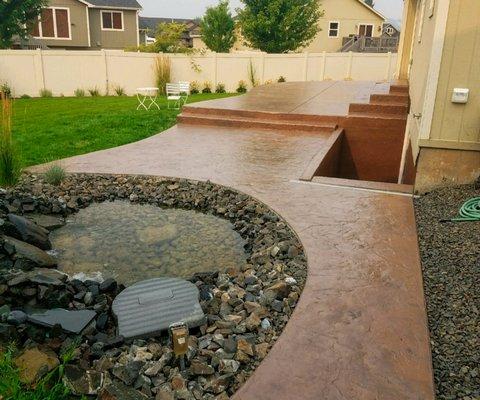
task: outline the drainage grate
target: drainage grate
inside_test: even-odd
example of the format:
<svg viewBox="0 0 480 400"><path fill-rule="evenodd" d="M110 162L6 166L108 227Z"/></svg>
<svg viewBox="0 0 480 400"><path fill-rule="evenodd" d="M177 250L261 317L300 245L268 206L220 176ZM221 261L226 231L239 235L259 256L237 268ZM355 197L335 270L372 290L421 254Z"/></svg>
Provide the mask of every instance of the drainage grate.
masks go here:
<svg viewBox="0 0 480 400"><path fill-rule="evenodd" d="M117 296L113 303L112 308L118 322L118 334L126 338L152 337L168 329L170 325L181 322L186 324L190 328L202 325L205 321L205 317L199 302L199 291L195 285L185 280L174 278L157 278L137 283L129 287Z"/></svg>

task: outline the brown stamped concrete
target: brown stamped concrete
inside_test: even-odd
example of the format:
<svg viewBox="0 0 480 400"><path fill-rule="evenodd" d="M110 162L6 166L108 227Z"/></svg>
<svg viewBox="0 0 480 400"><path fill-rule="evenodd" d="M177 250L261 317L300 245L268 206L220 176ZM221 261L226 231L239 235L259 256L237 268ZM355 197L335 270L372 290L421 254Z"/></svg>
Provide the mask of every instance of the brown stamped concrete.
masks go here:
<svg viewBox="0 0 480 400"><path fill-rule="evenodd" d="M234 396L235 400L314 400L367 399L390 400L405 399L430 400L434 398L430 351L412 200L409 196L329 186L298 180L311 161L327 142L329 135L306 132L299 133L188 126L175 127L161 134L130 145L71 158L63 161L63 167L73 172L158 175L211 181L238 189L263 201L283 216L297 233L306 250L309 270L307 283L296 310L287 326L267 357L252 376Z"/></svg>

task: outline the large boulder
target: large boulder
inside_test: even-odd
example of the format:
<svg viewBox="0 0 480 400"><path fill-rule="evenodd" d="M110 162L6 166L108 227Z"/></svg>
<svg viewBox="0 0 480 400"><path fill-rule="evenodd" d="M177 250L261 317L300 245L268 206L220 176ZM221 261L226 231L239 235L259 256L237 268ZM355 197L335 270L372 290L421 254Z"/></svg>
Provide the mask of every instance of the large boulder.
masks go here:
<svg viewBox="0 0 480 400"><path fill-rule="evenodd" d="M22 260L26 260L40 267L54 267L56 264L56 260L44 251L39 248L27 243L11 237L5 235L5 244L12 246L15 250L16 254L16 258Z"/></svg>
<svg viewBox="0 0 480 400"><path fill-rule="evenodd" d="M8 229L9 233L16 238L33 245L43 250L50 250L52 247L49 238L49 231L30 220L21 216L14 214L8 214L8 219L11 224Z"/></svg>

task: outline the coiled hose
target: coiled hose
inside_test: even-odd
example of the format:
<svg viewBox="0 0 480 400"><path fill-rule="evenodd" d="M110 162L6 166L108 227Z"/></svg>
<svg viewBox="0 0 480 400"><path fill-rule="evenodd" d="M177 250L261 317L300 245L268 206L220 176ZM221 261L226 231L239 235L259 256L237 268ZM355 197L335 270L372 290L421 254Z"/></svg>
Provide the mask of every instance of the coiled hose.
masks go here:
<svg viewBox="0 0 480 400"><path fill-rule="evenodd" d="M472 198L468 200L464 203L460 209L458 217L451 219L452 222L475 221L480 221L480 197L475 197L477 198Z"/></svg>

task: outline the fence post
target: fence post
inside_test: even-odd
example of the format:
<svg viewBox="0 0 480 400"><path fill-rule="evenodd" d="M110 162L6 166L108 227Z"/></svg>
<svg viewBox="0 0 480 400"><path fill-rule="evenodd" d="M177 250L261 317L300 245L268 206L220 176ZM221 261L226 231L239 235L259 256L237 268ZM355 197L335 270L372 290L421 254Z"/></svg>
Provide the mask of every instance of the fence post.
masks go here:
<svg viewBox="0 0 480 400"><path fill-rule="evenodd" d="M390 52L388 52L388 62L386 74L385 80L388 81L390 80L391 71L391 67L392 53Z"/></svg>
<svg viewBox="0 0 480 400"><path fill-rule="evenodd" d="M110 94L109 93L109 76L108 72L107 55L105 49L101 49L102 59L103 57L104 71L105 83L106 91L106 95Z"/></svg>
<svg viewBox="0 0 480 400"><path fill-rule="evenodd" d="M266 57L264 52L262 52L262 61L261 78L261 82L259 83L263 84L265 81L265 69Z"/></svg>
<svg viewBox="0 0 480 400"><path fill-rule="evenodd" d="M309 54L310 53L306 52L304 54L304 81L306 82L308 79L308 66Z"/></svg>
<svg viewBox="0 0 480 400"><path fill-rule="evenodd" d="M39 95L40 91L45 89L45 78L44 71L43 58L43 54L42 49L39 48L34 56L34 57L35 79L37 83L37 93L35 94Z"/></svg>
<svg viewBox="0 0 480 400"><path fill-rule="evenodd" d="M352 75L353 57L353 52L351 51L350 50L349 55L348 68L347 75L346 79L348 80L352 80Z"/></svg>
<svg viewBox="0 0 480 400"><path fill-rule="evenodd" d="M322 54L321 65L320 72L321 70L320 77L320 81L323 81L325 78L326 59L326 51L323 51Z"/></svg>
<svg viewBox="0 0 480 400"><path fill-rule="evenodd" d="M218 83L218 56L217 52L214 52L214 87L215 89Z"/></svg>

